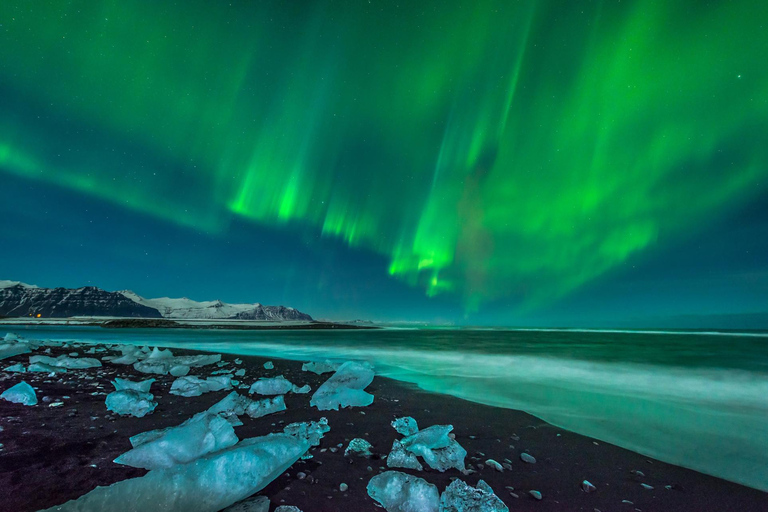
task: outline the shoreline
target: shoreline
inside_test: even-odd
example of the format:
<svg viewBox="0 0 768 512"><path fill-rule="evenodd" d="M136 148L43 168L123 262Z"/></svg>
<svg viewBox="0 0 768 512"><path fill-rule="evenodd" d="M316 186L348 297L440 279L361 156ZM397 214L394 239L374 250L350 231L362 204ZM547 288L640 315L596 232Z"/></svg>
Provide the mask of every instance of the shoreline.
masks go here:
<svg viewBox="0 0 768 512"><path fill-rule="evenodd" d="M224 320L125 318L110 318L101 320L89 319L75 319L65 318L53 320L19 319L6 318L0 319L0 326L89 327L99 327L115 329L136 329L140 328L165 329L227 330L360 330L381 329L377 326L323 321L273 321Z"/></svg>
<svg viewBox="0 0 768 512"><path fill-rule="evenodd" d="M310 460L299 461L257 494L269 497L272 511L277 505L295 505L305 512L340 510L379 510L364 489L371 477L388 469L384 459L398 435L388 423L397 416L413 416L422 428L437 424L453 424L457 440L468 452L466 463L475 473L398 470L424 478L442 491L456 476L474 486L482 477L511 510L608 512L612 510L739 511L763 510L768 498L767 493L656 460L555 427L524 412L487 406L440 394L428 393L414 386L377 376L367 390L375 396L372 406L321 412L308 406L310 395L290 394L285 397L287 410L256 419L241 417L244 425L234 428L240 440L279 431L284 424L327 417L331 428ZM0 392L23 380L37 389L39 405L28 407L0 400L0 444L0 498L8 510L40 510L80 496L97 486L143 475L146 471L110 462L129 448L128 437L149 430L177 425L226 396L230 391L213 392L189 399L167 393L175 377L142 374L129 367L104 362L102 367L71 371L51 378L45 373L11 373L0 370ZM153 414L140 418L109 415L103 402L115 376L137 380L156 377L152 390L159 405ZM264 370L265 357L221 355L228 367L247 370L241 381L249 385L259 377L282 375L299 386L309 384L313 391L332 374L317 375L301 370L301 362L271 358L276 369ZM373 458L347 459L342 454L351 439L361 437L373 444ZM86 349L97 345L70 343L50 350L53 357L71 352ZM512 469L499 472L484 463L489 458L508 462ZM1 369L19 362L26 364L30 353L3 359ZM193 368L189 375L208 376L219 367ZM537 464L526 464L519 459L524 450L538 458ZM586 478L598 488L586 494L579 485ZM211 352L173 349L176 356ZM527 493L535 488L544 498L538 502ZM42 397L64 403L58 407L49 407ZM234 358L242 359L242 365L233 366ZM338 490L341 483L349 485L345 492ZM641 483L655 487L651 490L642 488ZM643 471L642 478L630 471Z"/></svg>

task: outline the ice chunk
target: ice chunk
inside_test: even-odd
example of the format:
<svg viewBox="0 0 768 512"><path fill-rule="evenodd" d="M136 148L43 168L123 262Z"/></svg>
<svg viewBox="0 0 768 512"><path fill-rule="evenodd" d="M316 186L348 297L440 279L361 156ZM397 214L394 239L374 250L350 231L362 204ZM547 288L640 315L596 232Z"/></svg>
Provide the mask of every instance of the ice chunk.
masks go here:
<svg viewBox="0 0 768 512"><path fill-rule="evenodd" d="M330 361L326 360L325 362L307 362L302 365L302 370L312 372L320 375L324 373L335 372L342 365L339 363L334 363Z"/></svg>
<svg viewBox="0 0 768 512"><path fill-rule="evenodd" d="M29 384L24 381L22 381L17 384L5 390L0 396L0 398L13 403L17 403L29 406L37 405L37 399L35 391Z"/></svg>
<svg viewBox="0 0 768 512"><path fill-rule="evenodd" d="M350 361L343 364L336 373L320 386L310 401L310 405L316 407L320 410L337 410L342 407L368 406L373 402L374 396L363 390L373 381L374 373L369 365Z"/></svg>
<svg viewBox="0 0 768 512"><path fill-rule="evenodd" d="M344 453L345 456L353 456L369 457L373 455L370 450L372 446L369 442L364 439L360 438L353 438L350 442Z"/></svg>
<svg viewBox="0 0 768 512"><path fill-rule="evenodd" d="M136 355L129 354L123 355L116 358L111 358L110 361L115 364L132 365L138 361L138 357Z"/></svg>
<svg viewBox="0 0 768 512"><path fill-rule="evenodd" d="M271 434L267 436L244 440L234 446L198 459L194 463L177 465L164 469L151 470L145 476L121 481L107 487L99 487L78 499L50 508L45 512L88 512L114 510L125 512L146 512L152 510L161 510L165 512L216 512L259 491L293 464L310 446L306 439L284 434Z"/></svg>
<svg viewBox="0 0 768 512"><path fill-rule="evenodd" d="M386 460L388 467L394 467L412 469L421 471L423 467L420 463L415 455L406 451L399 440L395 440L393 443L392 449Z"/></svg>
<svg viewBox="0 0 768 512"><path fill-rule="evenodd" d="M170 349L162 350L158 347L154 347L153 351L149 354L148 359L155 359L170 358L174 357Z"/></svg>
<svg viewBox="0 0 768 512"><path fill-rule="evenodd" d="M18 355L31 352L30 347L24 343L20 343L13 342L9 343L4 343L0 344L0 360L12 357Z"/></svg>
<svg viewBox="0 0 768 512"><path fill-rule="evenodd" d="M48 365L50 364L43 363L37 362L39 363L31 363L28 367L28 372L45 372L66 373L67 369L59 367Z"/></svg>
<svg viewBox="0 0 768 512"><path fill-rule="evenodd" d="M288 393L293 388L293 384L281 375L273 378L262 378L256 381L249 389L249 394L257 393L263 395L280 395Z"/></svg>
<svg viewBox="0 0 768 512"><path fill-rule="evenodd" d="M120 415L128 415L136 417L142 417L152 412L158 404L153 400L154 396L150 393L138 391L133 389L124 389L107 394L105 401L107 409Z"/></svg>
<svg viewBox="0 0 768 512"><path fill-rule="evenodd" d="M312 387L308 384L307 384L301 387L296 386L295 383L292 387L291 391L296 394L306 394L310 392Z"/></svg>
<svg viewBox="0 0 768 512"><path fill-rule="evenodd" d="M207 412L218 415L226 419L231 425L236 426L242 425L242 423L238 418L238 416L245 414L247 408L253 401L247 397L240 395L234 390L230 394L209 408Z"/></svg>
<svg viewBox="0 0 768 512"><path fill-rule="evenodd" d="M280 505L282 506L278 506L275 510L275 512L303 512L298 507L292 506Z"/></svg>
<svg viewBox="0 0 768 512"><path fill-rule="evenodd" d="M322 417L319 421L315 422L314 421L310 422L294 423L290 424L284 428L284 433L303 439L307 439L311 446L318 446L321 439L326 432L331 431L326 418Z"/></svg>
<svg viewBox="0 0 768 512"><path fill-rule="evenodd" d="M180 356L145 359L133 364L134 369L143 373L148 373L164 375L168 373L173 367L178 366L201 367L219 362L222 359L220 354L208 355Z"/></svg>
<svg viewBox="0 0 768 512"><path fill-rule="evenodd" d="M269 370L274 369L274 364L271 362L273 361L266 361L268 362L264 363L263 368Z"/></svg>
<svg viewBox="0 0 768 512"><path fill-rule="evenodd" d="M231 378L227 376L210 377L205 380L195 376L184 376L176 379L171 386L170 393L176 395L188 397L199 396L207 392L225 390L231 389Z"/></svg>
<svg viewBox="0 0 768 512"><path fill-rule="evenodd" d="M437 512L440 501L439 493L437 487L423 479L397 471L388 471L372 477L367 486L367 491L369 496L384 507L387 512ZM457 510L464 512L462 508Z"/></svg>
<svg viewBox="0 0 768 512"><path fill-rule="evenodd" d="M163 430L156 438L148 432L142 438L136 439L132 438L132 442L140 443L132 449L116 458L114 462L134 467L148 469L168 468L176 464L186 464L206 455L237 444L238 439L231 424L227 420L209 412L204 412L194 416L185 422L178 426Z"/></svg>
<svg viewBox="0 0 768 512"><path fill-rule="evenodd" d="M440 512L509 512L508 507L496 496L491 488L483 480L479 480L476 488L472 487L461 480L457 479L452 482L445 490L440 499Z"/></svg>
<svg viewBox="0 0 768 512"><path fill-rule="evenodd" d="M142 381L136 382L128 379L116 378L112 382L113 386L115 387L116 391L125 390L133 390L145 393L150 393L151 384L156 380L153 378Z"/></svg>
<svg viewBox="0 0 768 512"><path fill-rule="evenodd" d="M188 374L190 370L190 367L185 365L177 365L170 368L169 372L172 376L179 377L184 376Z"/></svg>
<svg viewBox="0 0 768 512"><path fill-rule="evenodd" d="M415 419L411 417L401 417L392 421L391 424L395 430L399 433L404 436L410 436L418 432L418 428L417 423Z"/></svg>
<svg viewBox="0 0 768 512"><path fill-rule="evenodd" d="M265 496L256 496L239 502L226 508L221 512L268 512L270 504L270 500Z"/></svg>
<svg viewBox="0 0 768 512"><path fill-rule="evenodd" d="M400 441L405 450L415 455L422 457L427 465L442 472L453 467L463 472L465 468L464 462L467 452L459 443L449 437L449 433L453 430L453 425L434 425L404 438Z"/></svg>
<svg viewBox="0 0 768 512"><path fill-rule="evenodd" d="M246 370L242 368L235 371L234 375L238 377L242 377L245 375L246 371Z"/></svg>
<svg viewBox="0 0 768 512"><path fill-rule="evenodd" d="M4 369L5 371L10 372L23 373L27 371L23 364L22 363L18 363L13 365L9 366Z"/></svg>
<svg viewBox="0 0 768 512"><path fill-rule="evenodd" d="M29 357L30 363L41 363L56 367L71 369L83 369L102 366L101 362L94 358L74 358L64 355L55 358L48 356L37 355Z"/></svg>
<svg viewBox="0 0 768 512"><path fill-rule="evenodd" d="M284 399L284 395L277 395L273 397L251 402L246 408L245 413L252 418L257 418L280 411L286 410Z"/></svg>

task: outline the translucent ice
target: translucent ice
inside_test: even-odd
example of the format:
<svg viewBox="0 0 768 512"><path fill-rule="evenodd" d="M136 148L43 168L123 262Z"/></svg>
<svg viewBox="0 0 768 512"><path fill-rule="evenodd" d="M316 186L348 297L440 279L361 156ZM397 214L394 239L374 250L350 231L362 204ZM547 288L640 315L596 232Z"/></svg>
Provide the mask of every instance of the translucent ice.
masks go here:
<svg viewBox="0 0 768 512"><path fill-rule="evenodd" d="M393 443L392 449L386 460L388 467L392 467L412 469L421 471L423 467L420 463L415 455L406 451L399 440L395 440Z"/></svg>
<svg viewBox="0 0 768 512"><path fill-rule="evenodd" d="M268 370L274 369L274 364L271 362L273 361L266 361L268 362L264 363L263 367Z"/></svg>
<svg viewBox="0 0 768 512"><path fill-rule="evenodd" d="M298 507L292 506L280 505L282 506L278 506L275 510L275 512L303 512Z"/></svg>
<svg viewBox="0 0 768 512"><path fill-rule="evenodd" d="M353 438L350 442L344 453L345 456L353 456L369 457L373 455L369 450L373 447L369 442L364 439L360 438Z"/></svg>
<svg viewBox="0 0 768 512"><path fill-rule="evenodd" d="M334 363L330 361L326 361L324 362L307 362L302 365L302 370L311 372L315 373L319 375L324 373L335 372L341 365L338 363Z"/></svg>
<svg viewBox="0 0 768 512"><path fill-rule="evenodd" d="M82 369L103 366L99 360L92 358L75 358L64 355L55 358L48 356L37 355L29 357L30 363L41 363L56 367L71 369Z"/></svg>
<svg viewBox="0 0 768 512"><path fill-rule="evenodd" d="M171 386L170 393L175 395L187 397L199 396L207 392L231 389L231 378L227 376L210 377L205 380L195 376L184 376L176 379Z"/></svg>
<svg viewBox="0 0 768 512"><path fill-rule="evenodd" d="M440 498L437 487L421 478L396 471L388 471L372 477L367 486L367 491L369 496L384 507L387 512L437 512Z"/></svg>
<svg viewBox="0 0 768 512"><path fill-rule="evenodd" d="M19 363L12 365L5 368L4 370L8 372L13 372L22 373L26 372L26 369L22 363Z"/></svg>
<svg viewBox="0 0 768 512"><path fill-rule="evenodd" d="M111 382L114 386L116 391L125 390L133 390L145 393L149 393L152 383L156 381L154 378L136 382L128 379L116 378Z"/></svg>
<svg viewBox="0 0 768 512"><path fill-rule="evenodd" d="M452 482L445 490L440 499L440 512L509 512L508 507L496 496L491 488L482 480L478 481L477 488L472 487L461 480L457 479Z"/></svg>
<svg viewBox="0 0 768 512"><path fill-rule="evenodd" d="M449 434L453 429L452 425L435 425L422 430L404 438L400 441L404 449L414 455L421 456L427 465L442 472L452 468L465 471L464 461L467 453L459 443L450 438Z"/></svg>
<svg viewBox="0 0 768 512"><path fill-rule="evenodd" d="M234 445L239 441L232 426L227 420L211 413L204 412L194 416L180 425L172 428L146 433L140 439L135 436L131 440L134 448L116 458L114 462L134 467L148 469L168 468L176 464L185 464L193 461L207 454L215 452Z"/></svg>
<svg viewBox="0 0 768 512"><path fill-rule="evenodd" d="M199 367L217 363L222 359L219 353L214 355L202 355L150 358L137 362L133 364L134 369L143 373L148 373L164 375L169 373L172 367L178 366Z"/></svg>
<svg viewBox="0 0 768 512"><path fill-rule="evenodd" d="M326 432L331 431L326 418L323 417L318 421L295 423L290 424L284 428L284 433L294 436L298 438L308 440L311 446L318 446L321 439Z"/></svg>
<svg viewBox="0 0 768 512"><path fill-rule="evenodd" d="M320 410L337 410L342 407L368 406L373 402L374 396L363 390L373 381L374 373L369 365L350 361L345 363L325 382L320 386L310 400L310 405L316 407Z"/></svg>
<svg viewBox="0 0 768 512"><path fill-rule="evenodd" d="M188 374L190 370L190 367L185 365L177 365L170 368L169 373L173 376L177 377L184 376Z"/></svg>
<svg viewBox="0 0 768 512"><path fill-rule="evenodd" d="M120 415L128 415L136 417L142 417L152 412L158 404L153 400L154 396L152 394L131 389L124 389L107 394L105 401L107 409Z"/></svg>
<svg viewBox="0 0 768 512"><path fill-rule="evenodd" d="M415 419L411 417L401 417L392 421L391 424L395 430L399 433L404 436L410 436L418 432L418 428L417 423Z"/></svg>
<svg viewBox="0 0 768 512"><path fill-rule="evenodd" d="M29 406L37 405L37 399L35 391L29 384L23 381L5 390L0 396L0 398L13 403L17 403Z"/></svg>
<svg viewBox="0 0 768 512"><path fill-rule="evenodd" d="M12 357L21 354L27 353L31 351L29 346L24 343L18 343L13 341L6 343L0 343L0 360Z"/></svg>
<svg viewBox="0 0 768 512"><path fill-rule="evenodd" d="M66 373L68 369L49 365L49 364L38 362L36 363L31 363L28 367L28 372L45 372Z"/></svg>
<svg viewBox="0 0 768 512"><path fill-rule="evenodd" d="M281 375L273 378L262 378L258 380L250 387L249 392L251 394L255 393L263 395L280 395L285 394L292 390L293 384Z"/></svg>
<svg viewBox="0 0 768 512"><path fill-rule="evenodd" d="M245 414L247 408L253 401L247 397L240 395L234 390L230 394L209 408L207 412L218 415L226 419L231 425L236 426L243 425L238 416Z"/></svg>
<svg viewBox="0 0 768 512"><path fill-rule="evenodd" d="M161 510L165 512L216 512L259 491L293 464L309 447L309 440L287 434L273 434L263 437L247 439L229 448L203 457L189 464L183 464L164 469L151 470L145 476L121 481L107 487L99 487L78 499L49 509L45 512L89 512L113 510L124 512L146 512L152 510Z"/></svg>
<svg viewBox="0 0 768 512"><path fill-rule="evenodd" d="M294 384L291 391L296 394L306 394L310 392L312 387L308 384L307 384L301 387L298 387L298 386Z"/></svg>
<svg viewBox="0 0 768 512"><path fill-rule="evenodd" d="M245 411L248 416L252 418L257 418L281 411L286 410L284 399L284 395L278 395L271 398L267 398L249 403Z"/></svg>

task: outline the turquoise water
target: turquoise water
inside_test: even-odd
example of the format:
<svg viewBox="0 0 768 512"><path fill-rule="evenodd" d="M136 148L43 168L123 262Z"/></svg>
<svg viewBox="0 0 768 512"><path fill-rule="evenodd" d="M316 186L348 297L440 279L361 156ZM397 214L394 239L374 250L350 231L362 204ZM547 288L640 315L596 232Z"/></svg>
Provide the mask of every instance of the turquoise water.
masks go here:
<svg viewBox="0 0 768 512"><path fill-rule="evenodd" d="M188 330L113 330L98 328L14 326L11 330L29 338L157 345L300 360L323 359L362 359L373 363L379 375L417 384L424 389L490 405L524 410L558 426L676 464L768 491L768 333L686 333L401 329L353 331L216 331Z"/></svg>

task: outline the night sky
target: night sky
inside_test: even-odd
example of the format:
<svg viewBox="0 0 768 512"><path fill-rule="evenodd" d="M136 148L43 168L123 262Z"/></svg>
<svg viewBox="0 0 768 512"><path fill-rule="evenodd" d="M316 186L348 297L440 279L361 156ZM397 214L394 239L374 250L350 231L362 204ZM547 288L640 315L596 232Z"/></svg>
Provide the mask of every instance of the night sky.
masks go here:
<svg viewBox="0 0 768 512"><path fill-rule="evenodd" d="M512 325L648 325L686 316L768 313L768 3L751 0L518 1L500 0L177 2L132 0L0 1L0 277L46 286L96 285L111 290L130 288L142 295L292 305L318 318L396 320Z"/></svg>

